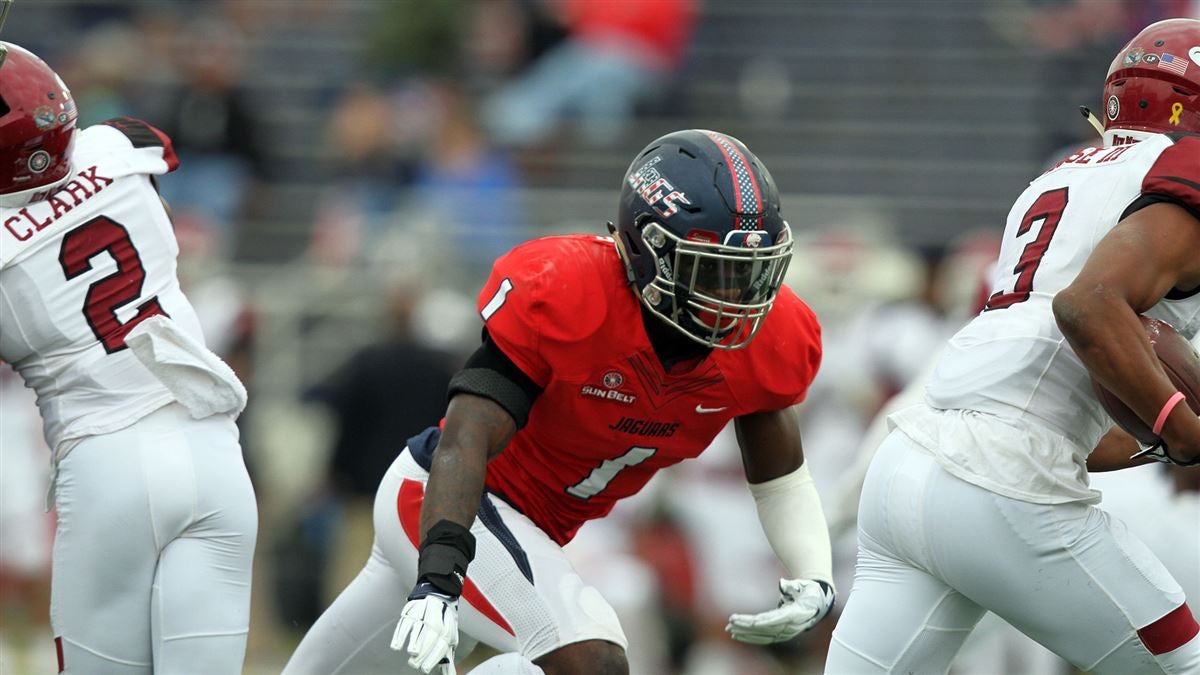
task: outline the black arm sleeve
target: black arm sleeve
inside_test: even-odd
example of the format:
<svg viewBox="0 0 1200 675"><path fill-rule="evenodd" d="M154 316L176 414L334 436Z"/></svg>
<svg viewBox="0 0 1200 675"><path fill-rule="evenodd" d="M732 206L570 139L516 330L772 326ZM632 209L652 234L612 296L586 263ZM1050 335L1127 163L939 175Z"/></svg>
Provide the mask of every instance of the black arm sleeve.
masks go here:
<svg viewBox="0 0 1200 675"><path fill-rule="evenodd" d="M518 429L525 426L533 403L542 391L489 337L485 328L482 346L471 355L463 369L453 376L449 386L448 397L452 398L459 393L467 393L489 398L507 411L513 418Z"/></svg>
<svg viewBox="0 0 1200 675"><path fill-rule="evenodd" d="M1192 205L1176 197L1160 194L1148 193L1140 196L1125 209L1120 218L1122 220L1137 212L1151 205L1159 203L1169 203L1180 207L1186 210L1199 220L1200 218L1200 210L1198 210Z"/></svg>

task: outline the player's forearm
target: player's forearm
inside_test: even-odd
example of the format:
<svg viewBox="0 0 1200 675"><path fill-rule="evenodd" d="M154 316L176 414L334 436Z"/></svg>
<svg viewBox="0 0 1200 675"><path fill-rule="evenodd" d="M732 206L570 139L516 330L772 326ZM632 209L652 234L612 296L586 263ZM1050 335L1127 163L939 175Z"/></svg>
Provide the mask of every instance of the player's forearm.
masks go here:
<svg viewBox="0 0 1200 675"><path fill-rule="evenodd" d="M515 430L515 422L505 410L489 399L469 394L458 394L452 399L448 409L441 439L433 454L431 469L420 519L420 529L423 534L439 521L448 520L467 528L473 523L484 487L487 461L505 446Z"/></svg>
<svg viewBox="0 0 1200 675"><path fill-rule="evenodd" d="M822 581L832 586L832 568L831 545L827 525L818 494L805 464L791 473L769 481L750 485L761 525L774 552L792 578L810 579Z"/></svg>
<svg viewBox="0 0 1200 675"><path fill-rule="evenodd" d="M473 448L451 443L446 443L444 439L438 446L433 455L429 481L427 485L420 518L420 530L423 535L437 522L445 519L469 529L474 520L484 486L486 466L486 451L480 447Z"/></svg>
<svg viewBox="0 0 1200 675"><path fill-rule="evenodd" d="M1085 288L1077 281L1055 297L1053 304L1054 314L1059 327L1078 357L1096 379L1114 393L1145 421L1150 424L1155 420L1162 406L1177 391L1161 368L1134 309L1121 297L1100 284Z"/></svg>
<svg viewBox="0 0 1200 675"><path fill-rule="evenodd" d="M1118 427L1113 427L1101 439L1094 450L1087 458L1087 470L1094 473L1119 470L1154 462L1153 458L1145 456L1136 458L1131 457L1140 451L1140 447L1134 438Z"/></svg>

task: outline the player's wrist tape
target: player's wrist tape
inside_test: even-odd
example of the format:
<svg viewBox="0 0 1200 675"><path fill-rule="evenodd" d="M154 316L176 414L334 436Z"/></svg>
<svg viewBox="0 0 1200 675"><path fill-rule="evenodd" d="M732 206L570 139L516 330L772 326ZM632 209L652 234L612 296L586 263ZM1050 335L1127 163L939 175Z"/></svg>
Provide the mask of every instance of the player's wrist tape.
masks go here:
<svg viewBox="0 0 1200 675"><path fill-rule="evenodd" d="M785 475L762 483L749 485L755 501L761 525L773 550L792 578L818 580L832 586L832 556L828 528L817 492L806 464L802 464L797 470Z"/></svg>
<svg viewBox="0 0 1200 675"><path fill-rule="evenodd" d="M1165 402L1156 419L1152 428L1152 432L1156 435L1160 435L1167 419L1174 408L1180 401L1184 400L1185 396L1182 392L1177 391Z"/></svg>
<svg viewBox="0 0 1200 675"><path fill-rule="evenodd" d="M420 545L417 573L418 583L426 581L441 592L456 598L461 594L468 565L475 555L475 538L467 528L448 520L441 520L430 528Z"/></svg>

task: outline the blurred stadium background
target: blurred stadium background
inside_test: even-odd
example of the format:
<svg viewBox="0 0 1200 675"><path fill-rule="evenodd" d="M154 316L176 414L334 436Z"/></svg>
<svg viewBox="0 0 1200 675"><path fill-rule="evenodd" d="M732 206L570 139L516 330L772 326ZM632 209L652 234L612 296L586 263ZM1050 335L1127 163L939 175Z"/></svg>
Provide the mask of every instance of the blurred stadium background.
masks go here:
<svg viewBox="0 0 1200 675"><path fill-rule="evenodd" d="M849 593L853 561L854 464L869 420L971 313L1012 200L1042 167L1095 135L1076 107L1098 108L1102 77L1119 46L1153 19L1200 14L1195 0L217 0L173 1L23 0L15 4L2 37L35 51L60 72L78 100L82 126L123 114L144 118L173 136L183 164L161 184L174 209L185 287L201 314L210 344L234 365L250 387L252 402L240 424L261 511L254 609L246 673L277 673L302 633L363 563L371 545L370 504L378 478L407 438L440 416L447 377L479 338L474 296L492 258L523 239L561 232L605 233L627 162L648 140L681 127L715 128L743 139L772 169L800 242L788 281L823 319L826 353L822 373L803 407L806 448L834 530L840 593ZM728 612L764 609L774 602L778 569L757 525L732 439L722 437L702 459L665 473L610 520L590 524L570 547L584 576L599 587L623 616L635 675L746 675L818 672L833 620L805 639L767 650L734 645L722 635ZM1 540L0 675L53 671L54 653L45 616L51 516L41 513L47 462L32 402L7 369L0 373ZM995 628L970 645L956 673L1067 673L1062 664ZM1141 475L1135 505L1153 497L1194 524L1200 503L1156 472Z"/></svg>

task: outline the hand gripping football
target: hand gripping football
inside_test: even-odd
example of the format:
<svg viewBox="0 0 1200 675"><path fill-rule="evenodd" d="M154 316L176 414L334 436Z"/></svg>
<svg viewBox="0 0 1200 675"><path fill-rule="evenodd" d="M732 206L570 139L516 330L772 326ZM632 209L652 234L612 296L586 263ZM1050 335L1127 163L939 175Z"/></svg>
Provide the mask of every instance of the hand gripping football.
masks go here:
<svg viewBox="0 0 1200 675"><path fill-rule="evenodd" d="M1185 395L1185 400L1194 413L1200 415L1200 357L1187 339L1177 333L1167 322L1144 316L1139 316L1147 336L1166 374L1178 390ZM1103 407L1117 425L1144 444L1150 445L1160 442L1159 438L1152 430L1152 421L1144 421L1113 393L1092 377L1092 386Z"/></svg>

